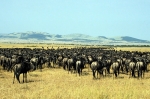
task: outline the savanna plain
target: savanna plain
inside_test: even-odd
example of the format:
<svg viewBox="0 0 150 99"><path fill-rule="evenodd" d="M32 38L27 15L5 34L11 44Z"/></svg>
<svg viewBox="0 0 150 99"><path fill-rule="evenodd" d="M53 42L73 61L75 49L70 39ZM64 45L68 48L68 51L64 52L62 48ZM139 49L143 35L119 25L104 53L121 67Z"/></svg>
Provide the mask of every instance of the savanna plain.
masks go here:
<svg viewBox="0 0 150 99"><path fill-rule="evenodd" d="M129 75L121 73L118 77L113 79L112 75L112 71L111 70L111 74L107 74L106 77L100 76L100 78L95 80L93 78L92 73L88 66L88 64L83 70L83 72L81 76L79 76L74 73L73 74L69 73L61 68L63 67L49 68L45 67L42 71L42 73L40 70L36 70L27 74L28 79L27 77L28 82L26 83L22 83L22 74L20 75L20 79L21 83L19 84L16 79L14 85L13 82L13 72L9 72L2 70L1 65L0 68L0 98L3 99L150 99L150 72L145 72L145 77L141 79L133 78L129 78ZM50 49L52 46L55 48L61 47L59 48L66 48L64 47L71 48L75 46L71 45L61 45L33 44L2 44L1 43L0 48L37 48L41 48L41 46L44 46L44 48L47 48L47 45ZM150 47L141 47L143 48L135 47L123 47L125 48L118 47L117 50L141 51L143 52L146 51L150 51ZM148 70L150 70L150 65L148 65Z"/></svg>

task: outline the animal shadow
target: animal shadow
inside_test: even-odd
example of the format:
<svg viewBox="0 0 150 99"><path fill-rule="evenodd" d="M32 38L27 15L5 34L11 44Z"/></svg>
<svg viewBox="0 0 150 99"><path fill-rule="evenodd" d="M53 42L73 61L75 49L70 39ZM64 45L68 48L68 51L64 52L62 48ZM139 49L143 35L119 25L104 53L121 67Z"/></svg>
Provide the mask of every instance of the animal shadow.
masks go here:
<svg viewBox="0 0 150 99"><path fill-rule="evenodd" d="M90 73L86 71L83 71L82 74L82 76L86 76L91 74Z"/></svg>

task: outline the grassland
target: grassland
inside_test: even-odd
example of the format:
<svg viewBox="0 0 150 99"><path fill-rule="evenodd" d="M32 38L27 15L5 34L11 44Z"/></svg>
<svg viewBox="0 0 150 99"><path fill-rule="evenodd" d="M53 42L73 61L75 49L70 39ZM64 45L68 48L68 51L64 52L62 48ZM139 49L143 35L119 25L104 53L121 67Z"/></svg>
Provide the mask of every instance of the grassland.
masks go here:
<svg viewBox="0 0 150 99"><path fill-rule="evenodd" d="M15 84L12 84L13 77L13 73L9 72L3 71L0 72L0 79L1 83L0 92L1 99L149 99L150 97L149 91L150 86L149 81L150 83L150 74L149 72L145 74L145 78L144 79L130 78L129 80L129 76L125 74L121 74L118 78L114 79L112 78L112 74L108 75L105 78L101 77L97 80L93 80L92 74L90 71L89 73L87 69L84 69L82 77L76 76L76 74L68 74L68 72L63 70L62 68L46 68L41 72L37 70L28 74L28 83L23 83L19 84L15 79ZM22 81L22 74L20 77L21 83Z"/></svg>
<svg viewBox="0 0 150 99"><path fill-rule="evenodd" d="M103 46L97 45L99 46L94 45L96 46L91 45L87 45L75 44L61 44L47 43L48 44L42 43L28 43L30 44L22 43L0 43L0 48L32 48L30 49L36 48L40 48L44 47L44 49L47 49L47 46L49 49L53 48L55 49L60 48L62 49L65 48L71 49L69 48L85 47L87 48L94 47L109 47L107 46ZM150 47L130 47L132 46L128 47L129 46L125 47L120 47L122 46L116 47L117 46L113 47L114 49L120 51L118 50L127 51L137 51L146 52L150 52Z"/></svg>
<svg viewBox="0 0 150 99"><path fill-rule="evenodd" d="M145 73L145 77L143 79L131 78L129 80L129 75L124 74L120 74L118 78L112 79L112 74L108 75L105 78L101 77L99 78L101 79L93 80L92 73L90 70L89 73L87 68L86 67L83 71L83 75L79 77L74 74L70 74L66 71L61 68L44 68L42 72L38 70L31 72L28 73L28 83L22 83L22 73L20 76L21 84L20 84L16 81L16 79L14 84L12 84L13 80L13 73L5 71L4 72L0 66L0 98L3 99L150 99L150 72ZM27 46L34 46L35 49L35 44L27 44L22 45L18 44L18 45L14 44L13 46L17 48L24 48ZM12 48L12 45L1 44L1 48ZM141 49L137 48L130 49L129 47L123 50L134 50L138 50L137 51ZM41 48L41 46L47 47L48 45L47 44L43 45L38 44L36 47ZM63 47L74 47L71 45L60 45ZM142 52L143 51L150 51L149 48L143 48ZM52 45L57 48L59 46L57 45ZM124 49L119 48L116 49L118 50L122 50Z"/></svg>

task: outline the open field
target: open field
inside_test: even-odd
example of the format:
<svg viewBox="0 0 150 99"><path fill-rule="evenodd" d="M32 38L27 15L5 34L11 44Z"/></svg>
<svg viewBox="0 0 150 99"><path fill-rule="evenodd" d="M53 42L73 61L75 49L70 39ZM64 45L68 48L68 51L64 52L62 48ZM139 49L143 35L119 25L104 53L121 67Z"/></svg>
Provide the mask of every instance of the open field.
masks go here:
<svg viewBox="0 0 150 99"><path fill-rule="evenodd" d="M146 73L144 79L130 78L129 80L129 76L125 74L121 74L118 78L114 79L112 78L112 74L108 75L105 78L101 77L97 80L93 80L92 77L92 72L88 72L88 70L84 68L83 74L81 77L75 75L77 74L70 74L66 71L61 68L46 68L41 72L38 70L29 73L28 76L28 83L22 83L22 75L20 76L21 84L20 84L15 80L15 84L12 84L13 78L13 73L9 72L3 71L0 72L0 79L1 83L0 92L1 99L149 99L150 97L150 82L150 72Z"/></svg>
<svg viewBox="0 0 150 99"><path fill-rule="evenodd" d="M150 47L119 47L115 48L116 50L129 51L135 51L146 52L150 52Z"/></svg>
<svg viewBox="0 0 150 99"><path fill-rule="evenodd" d="M52 48L57 49L58 47L63 49L64 48L68 48L68 49L72 48L83 47L88 47L86 48L93 47L108 47L106 46L99 46L101 45L98 46L94 45L96 46L88 45L82 45L68 44L61 44L47 43L49 44L41 43L34 43L28 44L24 43L20 44L22 43L15 44L17 43L0 43L0 48L29 48L33 49L34 48L40 48L44 47L44 49L47 49L47 46L50 50ZM120 51L118 50L127 51L137 51L146 52L150 52L150 47L122 47L118 46L120 47L113 47L114 49Z"/></svg>
<svg viewBox="0 0 150 99"><path fill-rule="evenodd" d="M87 68L83 69L83 73L80 77L75 74L70 74L66 71L61 68L44 68L41 73L39 70L38 70L31 72L28 73L28 83L22 83L22 75L21 73L20 78L21 84L19 84L15 78L15 84L11 83L13 82L13 73L5 71L2 70L1 65L0 68L0 95L1 99L149 99L150 97L150 71L145 73L145 77L141 79L133 78L129 78L129 75L125 74L120 74L118 78L113 79L112 74L106 75L106 77L100 77L100 79L94 80L93 79L92 72L87 70ZM45 48L49 47L50 49L52 46L55 48L66 48L64 47L70 48L77 47L73 45L59 45L51 44L53 45L44 44L2 44L1 43L0 48L41 48L42 46ZM117 47L116 50L120 50L139 51L150 51L150 47L130 47L132 48L126 47ZM150 70L150 64L147 69Z"/></svg>

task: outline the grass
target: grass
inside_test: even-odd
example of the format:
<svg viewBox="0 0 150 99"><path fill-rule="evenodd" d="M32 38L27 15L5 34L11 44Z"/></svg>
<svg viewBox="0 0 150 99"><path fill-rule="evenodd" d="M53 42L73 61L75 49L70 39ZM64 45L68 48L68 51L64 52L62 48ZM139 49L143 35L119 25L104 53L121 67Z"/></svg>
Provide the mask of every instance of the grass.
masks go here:
<svg viewBox="0 0 150 99"><path fill-rule="evenodd" d="M119 77L115 79L112 78L112 74L104 78L102 76L100 79L94 80L93 79L91 70L89 73L87 69L84 69L82 77L76 76L76 74L70 74L66 71L61 68L46 68L41 72L37 70L28 74L28 83L22 83L22 75L20 75L21 84L19 84L16 79L14 84L12 84L13 77L13 73L9 72L3 71L0 72L0 78L1 84L0 91L0 95L2 99L149 99L150 97L149 91L150 85L149 86L150 78L150 74L149 72L145 74L145 78L142 79L132 78L129 79L129 76L124 74L119 75Z"/></svg>
<svg viewBox="0 0 150 99"><path fill-rule="evenodd" d="M105 78L101 77L100 79L94 80L93 81L92 71L88 72L87 68L83 70L83 75L79 77L74 74L70 74L66 71L61 68L44 68L41 73L39 70L38 70L28 73L28 83L22 83L22 75L21 73L20 78L21 84L19 84L16 79L14 84L12 84L13 80L13 73L5 71L2 70L1 65L0 68L0 95L1 99L149 99L150 97L150 83L149 85L150 79L150 72L145 73L145 77L143 79L131 78L129 80L129 75L124 74L120 74L118 78L113 79L112 74L106 76ZM50 44L52 45L44 44L1 44L1 48L24 48L28 46L28 47L33 48L41 48L42 46L51 48L52 46L55 48L62 47L60 48L65 48L65 47L69 48L76 47L73 45L56 45ZM139 48L118 47L117 50L142 51L150 51L150 47L143 48L145 47Z"/></svg>
<svg viewBox="0 0 150 99"><path fill-rule="evenodd" d="M146 52L150 52L150 47L119 47L115 48L116 50L129 51L135 51Z"/></svg>
<svg viewBox="0 0 150 99"><path fill-rule="evenodd" d="M19 44L14 43L16 44L12 43L0 43L0 48L32 48L30 49L36 48L40 48L44 47L44 49L47 49L48 46L50 50L52 48L57 49L58 47L61 48L73 48L79 46L77 47L81 47L81 45L73 45L59 44L42 44L34 43L36 44L32 43L28 44L24 43L25 44L17 43Z"/></svg>
<svg viewBox="0 0 150 99"><path fill-rule="evenodd" d="M25 44L17 43L19 44L14 43L16 44L12 43L0 43L0 48L32 48L30 49L36 48L40 48L44 47L44 49L47 49L48 46L49 49L54 48L55 49L60 48L61 49L66 48L70 49L70 48L85 47L89 48L90 47L107 47L105 46L94 46L90 45L92 46L88 45L73 45L69 44L71 45L67 44L69 45L65 44L60 44L46 43L48 44L42 43L37 44L39 43L32 43L28 44L24 43ZM121 51L119 50L126 51L137 51L146 52L150 52L150 47L115 47L114 46L115 50Z"/></svg>

